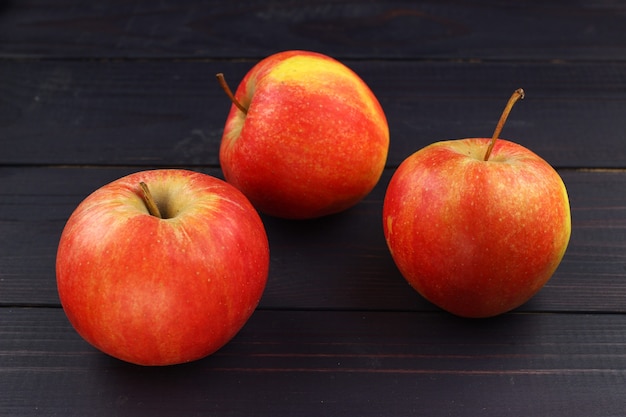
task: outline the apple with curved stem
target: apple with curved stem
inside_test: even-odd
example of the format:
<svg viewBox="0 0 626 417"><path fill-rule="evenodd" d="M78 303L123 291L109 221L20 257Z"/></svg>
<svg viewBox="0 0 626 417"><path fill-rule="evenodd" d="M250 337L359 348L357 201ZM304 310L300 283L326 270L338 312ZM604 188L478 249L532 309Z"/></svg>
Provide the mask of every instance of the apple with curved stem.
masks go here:
<svg viewBox="0 0 626 417"><path fill-rule="evenodd" d="M434 143L416 152L403 161L390 180L383 203L383 230L391 254L401 273L415 290L432 303L456 315L467 317L490 317L509 311L523 304L541 289L554 273L564 256L571 233L570 207L566 188L560 176L547 162L525 147L498 137L514 103L525 95L520 88L510 98L491 139L474 138L445 141Z"/></svg>
<svg viewBox="0 0 626 417"><path fill-rule="evenodd" d="M264 227L257 212L241 192L222 180L201 173L178 169L166 169L138 172L116 180L98 189L83 200L68 219L59 242L56 264L57 283L60 300L70 322L85 340L105 353L125 361L142 365L169 365L196 360L215 352L235 336L254 311L265 288L269 266L269 247Z"/></svg>
<svg viewBox="0 0 626 417"><path fill-rule="evenodd" d="M260 211L273 216L295 219L315 218L339 212L356 204L372 190L379 180L385 165L389 146L389 131L385 115L374 94L360 77L342 63L325 55L307 51L285 51L270 56L260 61L247 73L234 94L228 87L222 74L217 74L220 84L233 103L227 118L220 148L220 163L226 180L242 191Z"/></svg>

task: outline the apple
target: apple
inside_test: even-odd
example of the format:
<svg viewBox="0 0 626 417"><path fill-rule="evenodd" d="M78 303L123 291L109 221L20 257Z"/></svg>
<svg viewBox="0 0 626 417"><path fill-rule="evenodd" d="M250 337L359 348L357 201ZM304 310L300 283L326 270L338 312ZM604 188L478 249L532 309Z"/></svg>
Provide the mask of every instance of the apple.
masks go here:
<svg viewBox="0 0 626 417"><path fill-rule="evenodd" d="M116 358L139 365L170 365L197 360L214 352L227 343L243 326L256 308L266 285L269 266L269 246L264 226L257 212L241 192L222 180L201 173L178 169L162 169L134 173L103 186L84 199L70 216L63 230L57 251L56 268L58 293L66 315L77 332L90 344Z"/></svg>
<svg viewBox="0 0 626 417"><path fill-rule="evenodd" d="M389 144L389 132L386 117L375 95L361 78L345 65L323 54L298 50L276 53L258 62L245 76L233 95L220 73L218 79L233 102L225 124L220 150L220 162L225 179L243 192L260 211L273 216L294 219L316 218L342 211L356 204L372 190L379 180L386 162Z"/></svg>
<svg viewBox="0 0 626 417"><path fill-rule="evenodd" d="M383 202L383 231L391 254L399 270L413 288L430 302L455 315L474 318L496 316L522 305L541 289L557 269L567 248L571 231L570 208L566 188L560 176L546 161L525 147L497 137L513 104L525 94L520 88L511 97L492 138L471 138L437 142L417 151L402 162L389 182Z"/></svg>

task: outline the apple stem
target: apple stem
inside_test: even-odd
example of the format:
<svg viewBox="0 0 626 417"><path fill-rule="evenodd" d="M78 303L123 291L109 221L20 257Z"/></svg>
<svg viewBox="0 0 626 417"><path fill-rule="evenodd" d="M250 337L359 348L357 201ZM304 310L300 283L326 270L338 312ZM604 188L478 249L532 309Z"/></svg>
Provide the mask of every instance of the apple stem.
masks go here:
<svg viewBox="0 0 626 417"><path fill-rule="evenodd" d="M484 157L484 161L488 160L494 147L497 140L502 130L510 112L515 103L520 99L524 99L525 95L523 88L518 88L512 95L509 99L501 116L499 120L490 142L487 150Z"/></svg>
<svg viewBox="0 0 626 417"><path fill-rule="evenodd" d="M230 99L233 104L241 111L245 114L247 114L247 108L242 105L235 97L227 83L223 74L224 73L217 73L216 77L221 87L225 92Z"/></svg>
<svg viewBox="0 0 626 417"><path fill-rule="evenodd" d="M156 204L154 199L146 183L140 182L139 184L143 192L143 199L146 206L150 215L154 216L162 220L162 216L158 207Z"/></svg>

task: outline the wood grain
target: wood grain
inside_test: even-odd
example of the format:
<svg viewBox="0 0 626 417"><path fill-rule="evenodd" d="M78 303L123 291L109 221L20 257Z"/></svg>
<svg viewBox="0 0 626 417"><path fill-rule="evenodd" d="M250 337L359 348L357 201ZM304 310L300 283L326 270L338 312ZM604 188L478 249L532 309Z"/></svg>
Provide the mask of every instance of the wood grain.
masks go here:
<svg viewBox="0 0 626 417"><path fill-rule="evenodd" d="M515 4L497 1L463 2L448 0L435 2L391 1L354 2L345 0L261 2L248 0L233 2L199 0L171 2L135 1L131 3L117 0L94 4L68 0L52 5L47 0L5 1L0 11L0 57L110 58L259 58L279 50L300 49L323 51L341 58L448 59L567 60L623 60L626 56L626 41L624 4L615 1L571 3L556 0Z"/></svg>
<svg viewBox="0 0 626 417"><path fill-rule="evenodd" d="M80 416L87 412L92 416L170 415L289 416L474 415L499 417L503 415L572 416L572 410L587 417L620 415L626 405L626 358L622 353L626 347L626 315L577 315L573 321L569 315L515 314L489 320L470 321L435 313L328 312L318 311L288 312L257 311L237 337L211 357L186 365L164 368L136 367L113 359L91 348L69 327L61 309L0 309L0 416L28 416L51 415Z"/></svg>
<svg viewBox="0 0 626 417"><path fill-rule="evenodd" d="M230 83L236 85L255 62L114 62L0 61L0 127L2 131L0 164L67 164L163 166L217 166L219 144L230 103L213 76L223 71ZM519 86L525 89L527 98L515 106L501 136L523 144L557 167L626 168L626 147L623 133L626 129L626 119L622 116L626 101L626 63L599 64L491 63L476 64L397 61L348 61L349 65L367 82L378 97L387 115L391 136L388 166L395 167L405 158L422 147L440 140L468 137L490 137L509 95Z"/></svg>
<svg viewBox="0 0 626 417"><path fill-rule="evenodd" d="M263 216L270 242L271 254L270 279L260 306L264 309L316 309L402 311L427 311L435 309L415 293L399 274L387 249L380 222L385 188L394 170L387 170L375 190L362 202L351 210L332 217L308 221L289 221ZM41 305L58 306L54 268L57 243L66 220L79 202L95 189L138 168L109 167L97 168L0 168L0 246L5 248L0 257L3 278L0 282L0 305ZM561 173L569 192L572 208L573 232L569 248L559 269L543 290L520 310L528 311L626 312L626 257L623 244L626 227L626 176L623 172L585 172L568 170ZM200 171L220 177L219 169L203 169Z"/></svg>

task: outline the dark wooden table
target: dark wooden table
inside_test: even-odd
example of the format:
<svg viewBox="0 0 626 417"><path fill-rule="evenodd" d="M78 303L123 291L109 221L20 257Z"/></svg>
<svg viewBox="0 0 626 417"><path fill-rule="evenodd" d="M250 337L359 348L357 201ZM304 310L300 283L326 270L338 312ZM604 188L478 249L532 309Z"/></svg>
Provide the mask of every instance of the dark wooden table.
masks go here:
<svg viewBox="0 0 626 417"><path fill-rule="evenodd" d="M0 416L398 416L626 416L626 3L618 1L467 2L351 1L156 1L0 0ZM209 358L181 366L154 368L131 366L94 350L75 333L61 309L56 290L54 263L59 234L72 210L91 191L127 173L155 167L182 167L221 176L217 152L229 103L213 77L223 71L233 85L262 57L285 49L310 49L338 58L362 76L382 102L390 123L391 145L387 168L378 186L366 200L345 213L313 221L285 221L264 216L272 253L270 280L257 312L231 343ZM509 95L518 87L526 89L527 99L516 106L502 135L534 150L557 168L569 190L574 231L565 258L551 281L535 298L515 311L493 319L465 320L440 311L418 296L400 276L385 246L381 223L382 200L388 180L400 162L417 149L437 140L490 135Z"/></svg>

